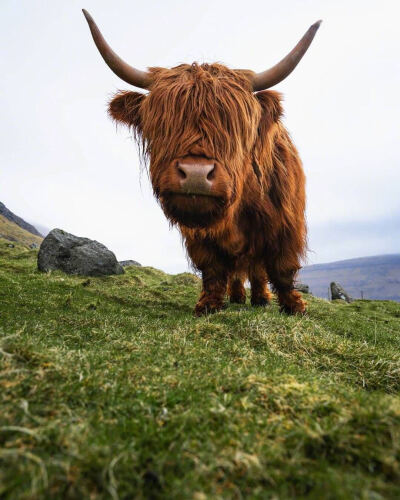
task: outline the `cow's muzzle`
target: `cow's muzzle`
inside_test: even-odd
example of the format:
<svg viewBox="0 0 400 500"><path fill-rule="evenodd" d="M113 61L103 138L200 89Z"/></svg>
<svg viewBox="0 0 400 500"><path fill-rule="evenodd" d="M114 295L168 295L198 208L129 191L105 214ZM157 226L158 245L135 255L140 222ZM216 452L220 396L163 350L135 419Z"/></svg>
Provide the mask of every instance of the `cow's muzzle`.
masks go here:
<svg viewBox="0 0 400 500"><path fill-rule="evenodd" d="M180 192L181 194L194 195L199 195L208 196L212 195L214 181L216 174L216 166L213 162L207 163L179 161L176 166L178 178L179 178Z"/></svg>

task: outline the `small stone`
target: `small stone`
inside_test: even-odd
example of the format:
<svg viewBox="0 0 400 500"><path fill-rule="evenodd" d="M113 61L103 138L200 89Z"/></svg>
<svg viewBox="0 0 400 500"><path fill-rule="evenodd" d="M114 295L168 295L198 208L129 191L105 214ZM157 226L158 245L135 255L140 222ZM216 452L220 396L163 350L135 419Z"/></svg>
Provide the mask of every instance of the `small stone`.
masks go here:
<svg viewBox="0 0 400 500"><path fill-rule="evenodd" d="M308 285L301 283L298 282L297 284L296 282L294 286L295 290L299 291L303 293L310 294L310 290Z"/></svg>
<svg viewBox="0 0 400 500"><path fill-rule="evenodd" d="M347 293L341 285L337 283L333 282L330 283L331 296L331 300L343 300L349 303L353 302L354 299L350 296Z"/></svg>
<svg viewBox="0 0 400 500"><path fill-rule="evenodd" d="M124 261L119 261L119 264L123 267L133 266L137 266L141 267L141 264L136 261L132 260L122 260Z"/></svg>

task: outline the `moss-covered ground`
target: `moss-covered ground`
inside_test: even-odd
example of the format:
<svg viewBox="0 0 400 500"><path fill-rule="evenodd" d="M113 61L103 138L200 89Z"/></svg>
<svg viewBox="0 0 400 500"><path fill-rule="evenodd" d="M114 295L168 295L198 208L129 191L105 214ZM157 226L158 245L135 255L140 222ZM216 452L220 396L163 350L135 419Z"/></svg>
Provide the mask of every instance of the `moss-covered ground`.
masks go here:
<svg viewBox="0 0 400 500"><path fill-rule="evenodd" d="M200 287L198 279L188 274L171 276L152 268L130 267L124 275L100 278L71 277L58 272L43 275L36 270L36 251L17 245L11 248L0 238L0 499L103 499L164 498L168 499L269 498L363 499L400 498L400 303L380 301L357 301L351 304L331 303L308 296L309 312L304 318L281 315L276 304L265 309L233 305L221 313L198 319L191 315Z"/></svg>

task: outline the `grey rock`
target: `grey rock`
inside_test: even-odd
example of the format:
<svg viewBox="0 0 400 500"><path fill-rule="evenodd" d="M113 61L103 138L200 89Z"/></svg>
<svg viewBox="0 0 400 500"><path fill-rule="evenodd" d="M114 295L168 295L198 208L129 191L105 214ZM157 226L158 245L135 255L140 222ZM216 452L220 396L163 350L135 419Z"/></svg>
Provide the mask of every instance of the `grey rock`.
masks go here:
<svg viewBox="0 0 400 500"><path fill-rule="evenodd" d="M38 248L40 246L36 243L31 243L29 246L29 248L34 249Z"/></svg>
<svg viewBox="0 0 400 500"><path fill-rule="evenodd" d="M102 244L94 240L75 236L60 229L53 229L46 237L41 244L38 256L38 270L46 272L53 270L61 270L68 274L74 274L88 276L98 276L118 274L123 274L124 270L117 260L113 252L109 250Z"/></svg>
<svg viewBox="0 0 400 500"><path fill-rule="evenodd" d="M141 267L141 264L136 261L132 260L126 260L122 261L119 261L119 264L123 267L133 266L137 266Z"/></svg>
<svg viewBox="0 0 400 500"><path fill-rule="evenodd" d="M6 245L10 248L14 248L15 246L15 245L10 243L11 244Z"/></svg>
<svg viewBox="0 0 400 500"><path fill-rule="evenodd" d="M295 290L301 291L299 292L310 294L310 290L308 285L298 282L297 284L296 282L294 286Z"/></svg>
<svg viewBox="0 0 400 500"><path fill-rule="evenodd" d="M345 301L349 303L353 301L354 299L347 294L347 293L341 285L335 282L331 282L330 284L331 296L331 300L336 300L340 299Z"/></svg>

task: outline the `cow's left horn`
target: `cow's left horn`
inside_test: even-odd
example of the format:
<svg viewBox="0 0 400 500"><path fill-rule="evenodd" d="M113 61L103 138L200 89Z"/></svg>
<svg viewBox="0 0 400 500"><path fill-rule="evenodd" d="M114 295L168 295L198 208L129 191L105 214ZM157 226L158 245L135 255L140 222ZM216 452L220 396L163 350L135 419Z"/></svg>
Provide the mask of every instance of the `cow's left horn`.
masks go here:
<svg viewBox="0 0 400 500"><path fill-rule="evenodd" d="M322 21L320 20L311 26L302 38L289 54L273 67L263 72L256 74L253 81L253 91L259 91L264 90L277 84L283 80L293 71L304 55L309 47Z"/></svg>
<svg viewBox="0 0 400 500"><path fill-rule="evenodd" d="M130 84L140 88L146 89L149 88L151 81L149 73L144 71L139 70L131 66L125 62L113 51L104 38L90 14L84 9L82 9L84 15L87 21L95 43L101 55L106 63L115 74L123 80Z"/></svg>

